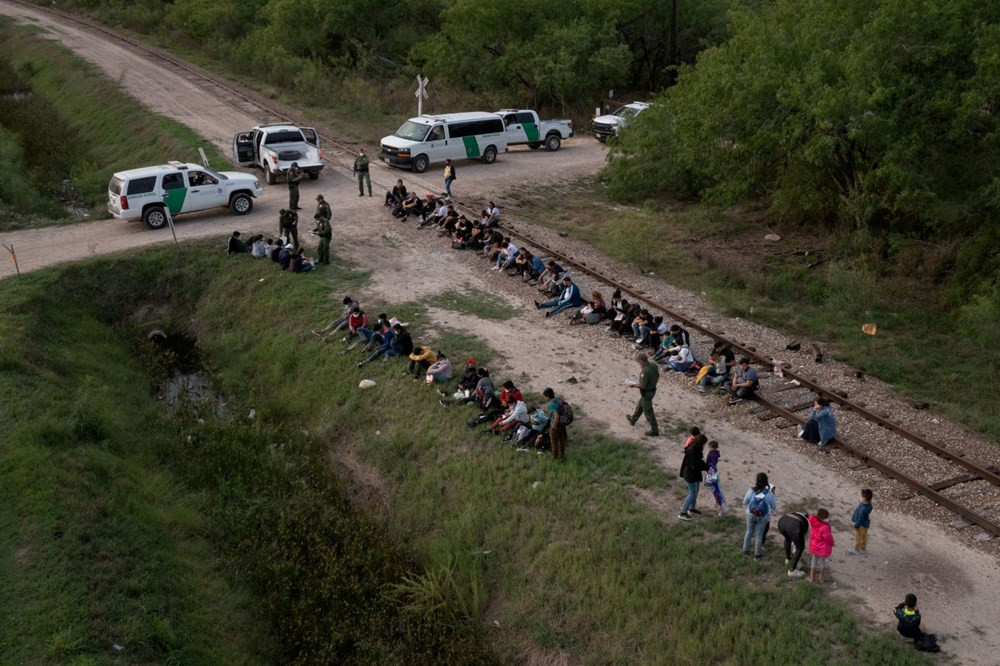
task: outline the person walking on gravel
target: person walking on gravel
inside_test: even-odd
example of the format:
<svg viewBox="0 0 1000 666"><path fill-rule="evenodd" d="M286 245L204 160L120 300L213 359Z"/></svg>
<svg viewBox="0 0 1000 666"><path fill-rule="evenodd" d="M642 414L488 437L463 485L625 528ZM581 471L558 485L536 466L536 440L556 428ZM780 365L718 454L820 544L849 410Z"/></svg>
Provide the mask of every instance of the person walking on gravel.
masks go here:
<svg viewBox="0 0 1000 666"><path fill-rule="evenodd" d="M367 183L368 195L370 198L372 195L372 189L369 168L369 160L364 149L361 149L354 162L353 169L353 173L356 175L359 189L359 197L364 195L364 184Z"/></svg>
<svg viewBox="0 0 1000 666"><path fill-rule="evenodd" d="M640 397L633 414L628 417L629 424L634 426L641 415L645 416L650 429L644 435L650 437L655 437L659 435L657 423L652 404L652 400L655 394L659 377L657 365L651 362L646 354L638 354L635 358L641 369L638 383L631 383L630 386L639 390Z"/></svg>
<svg viewBox="0 0 1000 666"><path fill-rule="evenodd" d="M289 191L289 209L294 211L302 209L298 206L299 200L299 183L306 178L306 174L299 168L297 162L293 162L290 167L287 173L287 180Z"/></svg>
<svg viewBox="0 0 1000 666"><path fill-rule="evenodd" d="M457 172L450 159L447 159L445 163L443 175L446 193L448 200L452 198L451 184L457 179Z"/></svg>

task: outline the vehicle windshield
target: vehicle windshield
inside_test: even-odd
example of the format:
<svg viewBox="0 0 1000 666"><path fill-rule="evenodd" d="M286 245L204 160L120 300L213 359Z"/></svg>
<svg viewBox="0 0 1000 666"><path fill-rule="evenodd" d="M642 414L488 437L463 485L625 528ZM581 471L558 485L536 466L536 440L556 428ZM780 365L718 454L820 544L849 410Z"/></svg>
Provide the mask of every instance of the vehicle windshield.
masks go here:
<svg viewBox="0 0 1000 666"><path fill-rule="evenodd" d="M265 145L272 145L281 143L302 142L304 141L302 134L299 130L285 130L283 131L277 131L268 134L265 140Z"/></svg>
<svg viewBox="0 0 1000 666"><path fill-rule="evenodd" d="M413 122L408 120L401 125L399 129L395 132L395 136L408 140L419 142L424 140L428 132L428 126L423 124Z"/></svg>
<svg viewBox="0 0 1000 666"><path fill-rule="evenodd" d="M613 115L618 117L627 118L634 118L638 114L639 110L634 108L625 106L615 111Z"/></svg>

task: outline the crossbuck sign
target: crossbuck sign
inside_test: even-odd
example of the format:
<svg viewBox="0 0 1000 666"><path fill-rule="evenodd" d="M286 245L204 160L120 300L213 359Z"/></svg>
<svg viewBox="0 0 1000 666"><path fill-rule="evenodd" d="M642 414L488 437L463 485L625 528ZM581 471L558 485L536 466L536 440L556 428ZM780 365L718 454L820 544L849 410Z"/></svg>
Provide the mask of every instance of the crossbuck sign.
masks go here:
<svg viewBox="0 0 1000 666"><path fill-rule="evenodd" d="M428 95L426 91L426 87L429 82L428 78L418 75L416 78L418 85L415 95L418 100L418 116L422 115L422 103L424 99L427 99Z"/></svg>

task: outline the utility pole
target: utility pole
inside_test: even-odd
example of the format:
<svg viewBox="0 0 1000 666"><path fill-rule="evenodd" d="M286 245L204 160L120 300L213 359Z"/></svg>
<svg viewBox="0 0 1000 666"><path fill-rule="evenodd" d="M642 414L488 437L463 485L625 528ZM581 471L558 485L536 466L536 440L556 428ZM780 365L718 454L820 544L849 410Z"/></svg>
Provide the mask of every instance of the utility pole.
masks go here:
<svg viewBox="0 0 1000 666"><path fill-rule="evenodd" d="M422 116L422 104L424 99L427 99L428 95L426 91L426 87L429 82L428 78L418 75L416 78L418 85L415 95L418 101L418 116Z"/></svg>

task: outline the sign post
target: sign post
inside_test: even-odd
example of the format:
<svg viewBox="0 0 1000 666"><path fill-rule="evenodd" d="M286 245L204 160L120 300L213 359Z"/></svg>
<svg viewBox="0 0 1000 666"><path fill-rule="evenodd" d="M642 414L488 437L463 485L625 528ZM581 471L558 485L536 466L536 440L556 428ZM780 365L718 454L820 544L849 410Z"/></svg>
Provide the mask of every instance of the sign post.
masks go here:
<svg viewBox="0 0 1000 666"><path fill-rule="evenodd" d="M15 264L16 273L20 278L20 272L15 250L13 244L8 245L6 244L2 244L4 248L8 251L10 255Z"/></svg>
<svg viewBox="0 0 1000 666"><path fill-rule="evenodd" d="M415 95L418 101L418 116L422 115L422 103L424 99L427 99L428 95L426 91L426 87L429 82L428 78L418 75L416 78L418 85Z"/></svg>
<svg viewBox="0 0 1000 666"><path fill-rule="evenodd" d="M179 245L176 234L174 225L168 203L166 201L166 196L164 196L164 213L173 236L175 247Z"/></svg>

